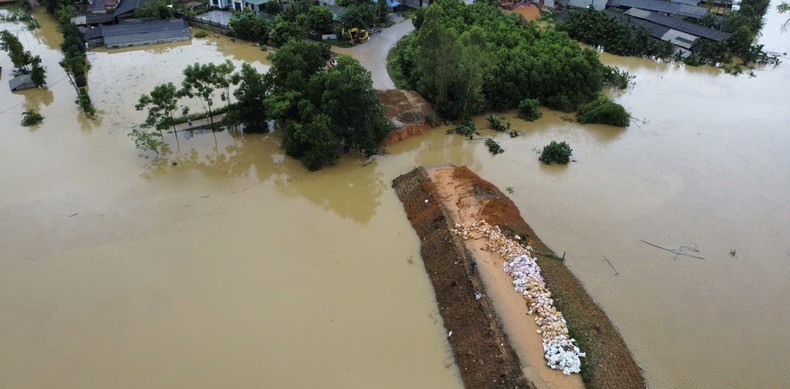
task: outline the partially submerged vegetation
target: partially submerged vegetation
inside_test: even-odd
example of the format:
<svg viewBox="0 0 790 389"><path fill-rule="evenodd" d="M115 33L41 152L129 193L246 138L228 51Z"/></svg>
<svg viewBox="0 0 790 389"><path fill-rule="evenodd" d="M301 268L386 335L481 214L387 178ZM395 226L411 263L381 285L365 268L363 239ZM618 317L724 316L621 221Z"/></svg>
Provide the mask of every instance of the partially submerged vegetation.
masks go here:
<svg viewBox="0 0 790 389"><path fill-rule="evenodd" d="M266 106L271 118L275 119L284 132L282 145L287 154L302 161L311 170L317 170L336 161L342 153L355 150L366 156L371 156L377 152L381 141L391 129L391 125L383 114L383 108L374 91L370 72L362 67L357 60L348 56L340 56L334 66L326 67L330 51L326 46L295 40L288 43L270 56L272 66L267 76L271 91L266 100Z"/></svg>
<svg viewBox="0 0 790 389"><path fill-rule="evenodd" d="M25 50L18 37L6 30L0 31L0 50L6 51L10 58L17 74L22 75L29 75L31 81L37 87L43 87L46 82L46 74L45 70L41 65L41 60L40 56L33 56L30 52Z"/></svg>
<svg viewBox="0 0 790 389"><path fill-rule="evenodd" d="M64 57L59 64L65 71L77 95L75 102L88 117L93 117L96 113L87 90L87 72L89 68L83 36L76 25L71 22L71 18L76 15L76 10L72 3L66 0L46 0L42 3L46 6L47 12L51 14L57 22L64 39L60 47Z"/></svg>
<svg viewBox="0 0 790 389"><path fill-rule="evenodd" d="M583 105L579 107L577 114L577 120L584 124L589 123L606 124L621 127L627 127L630 121L630 114L620 105L613 102L605 95L601 94L597 99Z"/></svg>
<svg viewBox="0 0 790 389"><path fill-rule="evenodd" d="M30 13L23 0L18 0L7 9L7 14L0 14L0 21L11 22L20 22L24 23L27 29L32 31L40 27L39 22Z"/></svg>
<svg viewBox="0 0 790 389"><path fill-rule="evenodd" d="M27 127L33 126L39 124L43 121L44 117L37 112L32 110L27 110L23 113L23 117L20 125Z"/></svg>
<svg viewBox="0 0 790 389"><path fill-rule="evenodd" d="M217 130L215 100L217 92L225 103L226 118L224 124L242 125L245 132L268 132L268 120L275 120L283 131L282 146L287 154L302 161L309 170L316 170L333 163L344 153L354 150L369 157L379 150L379 144L391 128L373 88L370 73L351 57L341 55L334 66L327 66L330 54L328 46L293 39L271 54L272 68L264 76L248 64L243 64L240 72L235 72L235 67L231 61L220 64L194 64L186 67L180 90L172 83L157 85L150 94L141 96L137 106L137 110L147 110L148 115L144 123L130 133L139 149L157 151L162 145L162 131L177 124L180 119L174 116L180 98L193 98L200 101L207 117L213 130ZM235 96L237 101L231 105L231 96Z"/></svg>
<svg viewBox="0 0 790 389"><path fill-rule="evenodd" d="M549 145L544 146L539 160L544 163L549 165L553 163L566 164L570 162L570 157L572 154L572 148L564 141L560 142L552 141Z"/></svg>
<svg viewBox="0 0 790 389"><path fill-rule="evenodd" d="M450 0L439 0L420 13L414 21L417 31L403 39L396 47L391 55L393 76L400 79L399 83L417 91L428 99L442 116L449 119L462 119L489 110L504 110L517 108L524 99L538 99L548 107L569 112L596 97L603 87L605 69L594 50L582 48L565 34L552 28L542 29L533 23L529 24L519 15L505 14L497 7L481 2L469 5Z"/></svg>
<svg viewBox="0 0 790 389"><path fill-rule="evenodd" d="M737 57L745 64L779 64L779 59L765 52L762 45L755 45L754 41L764 23L763 17L771 0L743 0L738 10L720 17L714 17L711 13L699 21L701 25L731 34L728 39L717 41L701 38L697 40L691 48L691 53L683 59L687 64L696 66L703 64L716 65L730 63ZM651 38L650 33L646 28L632 24L625 15L609 14L591 9L570 9L566 20L558 24L559 29L568 33L570 37L590 45L601 47L612 54L641 57L649 57L662 59L681 58L677 52L677 48L669 42Z"/></svg>

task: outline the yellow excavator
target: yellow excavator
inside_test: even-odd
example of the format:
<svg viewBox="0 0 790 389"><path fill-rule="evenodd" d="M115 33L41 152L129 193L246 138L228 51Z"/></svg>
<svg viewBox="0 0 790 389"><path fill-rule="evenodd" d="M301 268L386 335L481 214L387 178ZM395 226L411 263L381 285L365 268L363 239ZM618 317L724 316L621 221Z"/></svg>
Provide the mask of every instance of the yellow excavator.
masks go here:
<svg viewBox="0 0 790 389"><path fill-rule="evenodd" d="M367 30L363 29L356 28L352 28L348 30L348 38L351 44L355 44L362 43L366 42L369 38L369 34Z"/></svg>

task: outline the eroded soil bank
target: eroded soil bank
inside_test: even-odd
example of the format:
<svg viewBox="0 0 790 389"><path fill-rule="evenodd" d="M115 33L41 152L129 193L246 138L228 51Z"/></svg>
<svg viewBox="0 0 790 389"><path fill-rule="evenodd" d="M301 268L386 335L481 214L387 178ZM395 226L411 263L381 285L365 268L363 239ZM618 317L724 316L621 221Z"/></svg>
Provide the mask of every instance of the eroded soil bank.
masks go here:
<svg viewBox="0 0 790 389"><path fill-rule="evenodd" d="M573 336L587 355L583 360L582 377L589 388L619 387L638 388L646 386L640 370L617 330L575 277L533 231L526 223L514 203L492 184L482 179L465 166L457 167L430 168L419 168L394 180L393 184L411 222L422 242L421 251L425 265L435 289L437 300L448 331L454 331L450 341L460 371L467 387L479 387L469 380L481 375L492 374L499 368L504 372L514 370L513 363L520 363L518 370L522 370L532 382L545 387L571 387L579 385L571 380L548 376L541 371L540 349L534 350L539 344L530 344L525 334L513 330L508 322L524 321L523 314L496 301L492 302L487 294L478 300L475 295L483 292L480 274L491 261L483 251L467 245L448 231L456 223L464 223L482 219L492 225L497 225L511 237L518 235L532 245L548 287L558 309L563 312ZM469 351L471 345L498 341L490 337L475 337L474 333L481 334L480 326L489 326L503 333L499 338L506 339L509 335L520 337L501 347L515 356L501 360L502 367L476 363ZM503 298L490 284L502 285L508 279L500 278L495 281L486 280L486 292L496 299ZM493 313L495 304L499 315ZM506 323L500 324L499 316Z"/></svg>
<svg viewBox="0 0 790 389"><path fill-rule="evenodd" d="M410 221L421 240L421 254L427 272L435 290L437 302L460 375L467 388L532 388L523 375L518 358L506 337L494 311L491 301L485 296L481 296L483 287L479 276L472 265L473 258L465 249L462 241L451 233L452 221L447 218L434 187L424 168L418 168L393 180L393 186L404 207Z"/></svg>

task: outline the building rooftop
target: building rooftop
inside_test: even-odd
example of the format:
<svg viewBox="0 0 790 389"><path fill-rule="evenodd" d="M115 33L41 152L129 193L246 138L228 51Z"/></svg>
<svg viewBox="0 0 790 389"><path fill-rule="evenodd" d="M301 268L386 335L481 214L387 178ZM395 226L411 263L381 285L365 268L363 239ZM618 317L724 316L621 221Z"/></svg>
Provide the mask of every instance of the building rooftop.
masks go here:
<svg viewBox="0 0 790 389"><path fill-rule="evenodd" d="M634 7L646 10L679 15L700 19L708 14L708 8L683 4L678 4L665 1L655 0L609 0L608 5L614 7L630 8Z"/></svg>
<svg viewBox="0 0 790 389"><path fill-rule="evenodd" d="M661 25L680 31L697 36L702 37L716 41L722 41L728 39L731 34L689 22L668 16L653 12L637 8L632 8L624 13L636 18L643 19Z"/></svg>

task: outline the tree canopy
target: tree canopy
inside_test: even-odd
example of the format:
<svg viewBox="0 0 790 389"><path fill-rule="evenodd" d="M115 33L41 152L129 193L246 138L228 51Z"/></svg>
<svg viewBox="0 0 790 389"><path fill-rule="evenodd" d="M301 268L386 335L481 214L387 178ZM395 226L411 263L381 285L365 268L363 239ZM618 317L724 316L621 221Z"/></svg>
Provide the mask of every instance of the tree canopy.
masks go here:
<svg viewBox="0 0 790 389"><path fill-rule="evenodd" d="M538 99L549 107L571 112L582 104L596 98L603 85L604 68L594 50L582 48L564 33L551 29L542 29L534 24L529 24L519 15L505 14L497 7L480 2L470 5L454 0L436 0L415 19L418 30L401 41L391 55L391 64L400 84L416 90L432 102L439 113L449 119L465 118L488 109L501 110L515 108L525 99Z"/></svg>
<svg viewBox="0 0 790 389"><path fill-rule="evenodd" d="M336 161L342 153L355 150L367 156L374 154L378 149L378 145L390 129L390 124L383 114L383 109L373 89L370 73L351 57L340 55L335 66L327 67L330 52L327 46L295 40L287 43L270 56L273 65L265 77L272 90L266 98L267 113L276 120L284 132L282 145L287 154L301 160L309 170L317 170Z"/></svg>

